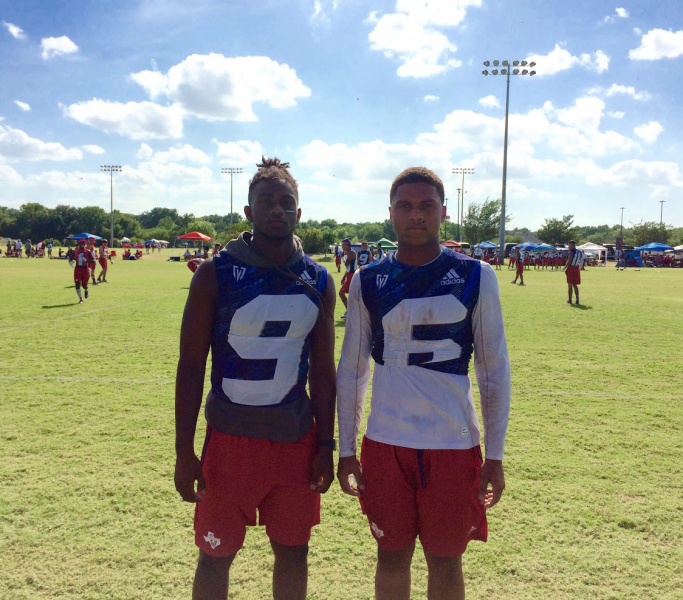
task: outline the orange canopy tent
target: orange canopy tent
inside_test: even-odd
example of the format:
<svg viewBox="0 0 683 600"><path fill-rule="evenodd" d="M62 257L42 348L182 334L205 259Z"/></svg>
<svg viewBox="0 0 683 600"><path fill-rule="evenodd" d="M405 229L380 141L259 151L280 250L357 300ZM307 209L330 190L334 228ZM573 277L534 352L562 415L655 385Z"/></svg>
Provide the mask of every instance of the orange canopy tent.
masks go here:
<svg viewBox="0 0 683 600"><path fill-rule="evenodd" d="M448 240L441 243L442 246L452 249L457 250L461 248L461 244L457 242L452 240Z"/></svg>
<svg viewBox="0 0 683 600"><path fill-rule="evenodd" d="M202 241L212 241L212 238L201 233L196 231L177 236L177 239L187 240Z"/></svg>

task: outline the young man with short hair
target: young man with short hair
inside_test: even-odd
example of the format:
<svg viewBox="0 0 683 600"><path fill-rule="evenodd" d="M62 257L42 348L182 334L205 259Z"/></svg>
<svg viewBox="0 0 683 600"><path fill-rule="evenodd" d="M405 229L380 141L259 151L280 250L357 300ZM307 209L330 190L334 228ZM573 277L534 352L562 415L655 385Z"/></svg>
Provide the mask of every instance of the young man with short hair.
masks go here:
<svg viewBox="0 0 683 600"><path fill-rule="evenodd" d="M524 265L523 251L519 248L515 248L511 251L515 253L516 274L515 278L511 283L516 285L518 277L520 280L519 285L524 285Z"/></svg>
<svg viewBox="0 0 683 600"><path fill-rule="evenodd" d="M218 600L227 598L230 565L243 544L247 526L256 525L256 512L274 551L273 592L274 600L305 600L307 584L307 552L312 527L320 522L320 495L326 492L335 476L333 467L335 399L334 316L335 293L333 282L325 268L306 257L294 231L300 218L297 183L288 171L289 164L265 157L249 186L249 202L244 211L254 230L228 243L219 256L203 261L193 276L183 318L176 386L176 448L175 487L185 501L195 503L195 541L200 550L193 590L193 600ZM212 347L211 389L206 401L207 430L201 462L194 452L194 436L201 403L207 354Z"/></svg>
<svg viewBox="0 0 683 600"><path fill-rule="evenodd" d="M98 261L101 268L101 271L97 279L98 282L107 282L106 276L108 269L108 259L109 255L108 246L108 239L103 239L100 246L99 251Z"/></svg>
<svg viewBox="0 0 683 600"><path fill-rule="evenodd" d="M361 250L357 253L358 261L358 268L362 267L373 262L372 258L372 254L368 247L367 242L363 241L361 245Z"/></svg>
<svg viewBox="0 0 683 600"><path fill-rule="evenodd" d="M97 262L97 251L95 245L95 238L90 237L88 241L88 248L90 252L90 260L88 266L92 280L93 285L98 285L95 277L95 273Z"/></svg>
<svg viewBox="0 0 683 600"><path fill-rule="evenodd" d="M79 304L83 304L83 297L81 293L81 286L83 287L85 300L88 298L88 286L90 279L90 269L89 265L92 261L91 251L87 248L85 239L79 239L77 248L72 255L72 259L75 263L74 270L74 279L76 291L79 298Z"/></svg>
<svg viewBox="0 0 683 600"><path fill-rule="evenodd" d="M579 289L578 287L581 283L581 268L583 261L583 251L576 249L576 243L573 239L568 242L569 250L568 257L565 270L568 287L568 297L567 304L572 304L572 289L576 299L575 304L579 306Z"/></svg>
<svg viewBox="0 0 683 600"><path fill-rule="evenodd" d="M345 273L343 277L339 292L339 296L346 309L347 307L347 296L352 278L357 266L357 256L355 251L351 249L351 243L349 239L342 240L342 249L345 255ZM347 315L346 311L340 318L345 319Z"/></svg>
<svg viewBox="0 0 683 600"><path fill-rule="evenodd" d="M411 596L410 567L417 537L421 539L429 572L427 597L431 600L464 599L464 583L461 558L470 540L487 540L486 510L498 503L504 488L503 456L510 400L510 370L496 274L489 265L439 246L440 225L445 216L443 183L431 170L413 167L402 172L393 182L390 193L390 216L398 238L398 251L358 271L352 278L349 299L349 313L337 379L340 446L338 478L345 493L359 497L378 547L375 589L377 600L406 600ZM473 350L486 436L486 461L482 464L479 425L473 402L469 366ZM359 462L356 456L356 438L361 423L372 358L375 362L370 413Z"/></svg>

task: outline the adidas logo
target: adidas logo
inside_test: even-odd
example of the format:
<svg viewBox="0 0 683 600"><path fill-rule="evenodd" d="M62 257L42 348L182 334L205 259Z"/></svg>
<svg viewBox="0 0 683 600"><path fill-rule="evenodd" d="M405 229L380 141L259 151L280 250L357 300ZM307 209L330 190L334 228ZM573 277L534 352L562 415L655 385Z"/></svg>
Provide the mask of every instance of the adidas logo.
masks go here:
<svg viewBox="0 0 683 600"><path fill-rule="evenodd" d="M310 276L306 270L305 270L301 273L300 279L309 284L313 286L315 285L315 279L314 279ZM296 284L299 285L304 285L301 281L297 281Z"/></svg>
<svg viewBox="0 0 683 600"><path fill-rule="evenodd" d="M448 285L461 284L465 281L462 277L461 279L455 270L455 269L451 268L447 274L443 277L440 283L443 286Z"/></svg>

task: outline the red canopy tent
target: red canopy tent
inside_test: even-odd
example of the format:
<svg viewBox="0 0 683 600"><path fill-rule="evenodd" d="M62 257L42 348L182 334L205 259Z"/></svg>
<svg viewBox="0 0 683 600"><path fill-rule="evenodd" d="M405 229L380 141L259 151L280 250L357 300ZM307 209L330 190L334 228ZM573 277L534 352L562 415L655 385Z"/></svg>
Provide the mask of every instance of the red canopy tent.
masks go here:
<svg viewBox="0 0 683 600"><path fill-rule="evenodd" d="M443 242L442 241L441 245L447 248L453 249L454 250L458 250L462 247L461 244L455 241L451 240L448 240Z"/></svg>
<svg viewBox="0 0 683 600"><path fill-rule="evenodd" d="M212 241L212 238L201 233L196 231L177 236L177 239L187 240L202 241Z"/></svg>

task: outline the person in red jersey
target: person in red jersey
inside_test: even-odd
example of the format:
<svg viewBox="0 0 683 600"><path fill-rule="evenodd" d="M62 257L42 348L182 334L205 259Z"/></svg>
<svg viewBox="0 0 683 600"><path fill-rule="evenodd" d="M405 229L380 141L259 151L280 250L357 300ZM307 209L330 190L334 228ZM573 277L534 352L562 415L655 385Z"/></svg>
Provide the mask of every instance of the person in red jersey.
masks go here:
<svg viewBox="0 0 683 600"><path fill-rule="evenodd" d="M572 304L572 291L574 291L575 299L575 304L579 306L579 289L578 287L581 283L581 268L583 261L583 252L577 249L575 241L571 240L568 244L569 248L569 253L565 269L567 283L568 285L568 297L567 304Z"/></svg>
<svg viewBox="0 0 683 600"><path fill-rule="evenodd" d="M516 285L518 277L520 280L519 285L524 285L524 281L523 277L524 273L524 263L523 252L520 248L516 248L511 251L511 256L514 252L514 258L516 266L516 274L515 278L511 283Z"/></svg>
<svg viewBox="0 0 683 600"><path fill-rule="evenodd" d="M109 254L108 247L108 240L104 239L101 244L99 251L98 261L101 268L101 271L97 278L97 282L107 282L106 278L108 267L108 258Z"/></svg>
<svg viewBox="0 0 683 600"><path fill-rule="evenodd" d="M97 251L95 245L95 239L91 237L88 241L88 249L90 252L90 259L88 263L88 268L89 268L92 281L93 285L98 285L95 277L95 273L97 262Z"/></svg>
<svg viewBox="0 0 683 600"><path fill-rule="evenodd" d="M352 277L357 267L357 256L355 251L351 247L351 243L349 239L342 240L342 248L345 255L345 263L346 271L341 284L339 292L339 296L346 309L347 305L347 295L349 291ZM341 318L346 319L346 311Z"/></svg>
<svg viewBox="0 0 683 600"><path fill-rule="evenodd" d="M85 298L88 299L88 286L90 279L91 272L88 264L92 261L91 251L87 248L85 238L78 241L78 248L73 252L72 259L75 263L74 270L74 280L76 288L76 292L79 298L79 303L83 304L83 297L81 291L82 286Z"/></svg>

